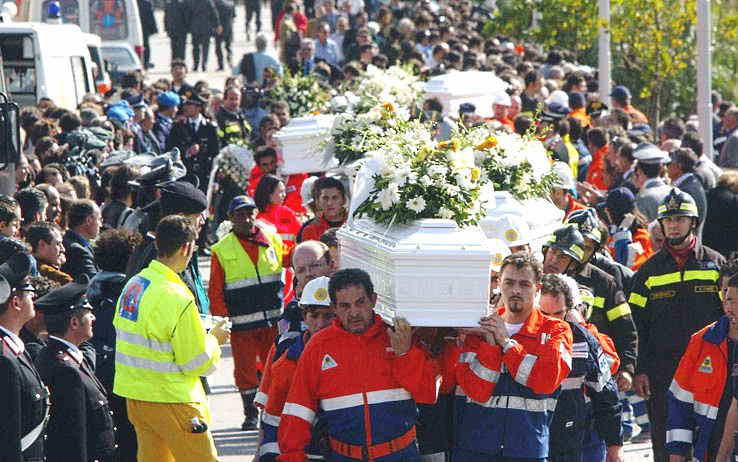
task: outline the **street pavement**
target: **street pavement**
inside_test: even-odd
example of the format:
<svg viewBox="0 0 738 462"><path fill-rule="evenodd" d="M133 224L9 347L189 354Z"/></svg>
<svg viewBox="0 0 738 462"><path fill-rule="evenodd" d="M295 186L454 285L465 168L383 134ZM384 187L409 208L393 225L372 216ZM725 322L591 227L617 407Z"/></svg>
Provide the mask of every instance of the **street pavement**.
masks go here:
<svg viewBox="0 0 738 462"><path fill-rule="evenodd" d="M217 371L208 378L211 389L210 404L214 421L211 428L216 444L220 460L224 462L253 462L258 440L258 431L244 432L240 430L243 417L241 399L233 383L233 361L229 345L223 348L223 359ZM152 60L156 67L147 72L147 81L153 81L162 77L170 78L169 66L170 62L169 40L164 32L163 13L157 10L156 16L161 33L151 37ZM253 39L255 35L252 23L251 40L247 42L244 25L244 7L238 1L237 16L234 22L233 65L237 66L244 53L254 51ZM222 88L227 77L231 75L230 69L218 73L213 41L210 51L209 72L191 72L186 80L192 84L200 80L206 80L212 88ZM626 462L639 462L653 459L650 444L627 444L625 448ZM271 20L268 8L262 6L262 24L269 43L268 50L273 51ZM210 262L209 258L200 258L200 266L205 280L209 279ZM193 64L190 45L188 44L186 58L190 68Z"/></svg>

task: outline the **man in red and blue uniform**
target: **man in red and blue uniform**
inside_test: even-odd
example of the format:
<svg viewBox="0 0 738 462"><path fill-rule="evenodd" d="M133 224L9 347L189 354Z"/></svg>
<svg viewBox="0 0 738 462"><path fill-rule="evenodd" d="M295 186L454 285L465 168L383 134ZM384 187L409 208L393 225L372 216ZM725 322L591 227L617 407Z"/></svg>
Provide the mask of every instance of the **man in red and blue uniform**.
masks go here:
<svg viewBox="0 0 738 462"><path fill-rule="evenodd" d="M671 460L687 460L691 448L696 461L719 460L726 460L717 456L724 430L735 427L726 423L732 392L728 379L733 375L734 346L738 336L738 276L732 276L728 283L723 306L726 314L717 321L708 325L691 336L690 341L675 373L667 394L666 451Z"/></svg>
<svg viewBox="0 0 738 462"><path fill-rule="evenodd" d="M501 268L502 309L480 320L481 329L475 329L466 337L456 372L458 383L468 397L461 415L459 437L452 458L456 462L498 462L514 460L544 460L548 457L549 429L556 405L560 385L571 371L572 351L572 333L568 323L543 315L535 305L536 296L540 288L542 265L531 254L515 253L505 258Z"/></svg>
<svg viewBox="0 0 738 462"><path fill-rule="evenodd" d="M337 272L330 278L329 289L332 309L337 318L332 325L312 337L299 361L280 421L279 444L281 462L306 462L306 446L311 440L313 424L318 413L327 427L331 461L374 460L384 462L415 461L419 459L415 433L418 403L434 403L436 399L436 366L423 349L412 345L412 330L405 320L395 318L394 329L388 327L373 311L377 298L370 276L360 269L345 269Z"/></svg>

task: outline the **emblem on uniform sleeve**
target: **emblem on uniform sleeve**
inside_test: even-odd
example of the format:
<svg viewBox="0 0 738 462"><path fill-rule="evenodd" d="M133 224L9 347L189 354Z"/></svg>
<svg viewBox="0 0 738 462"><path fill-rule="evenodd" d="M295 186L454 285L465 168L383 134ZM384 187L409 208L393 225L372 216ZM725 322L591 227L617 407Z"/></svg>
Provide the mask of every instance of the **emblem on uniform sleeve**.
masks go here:
<svg viewBox="0 0 738 462"><path fill-rule="evenodd" d="M268 247L270 248L267 251L267 256L269 260L277 260L277 257L275 252L273 248L272 247Z"/></svg>
<svg viewBox="0 0 738 462"><path fill-rule="evenodd" d="M710 356L707 356L703 361L698 370L703 373L712 373L713 371L712 361Z"/></svg>
<svg viewBox="0 0 738 462"><path fill-rule="evenodd" d="M139 304L143 296L143 294L149 285L150 281L139 276L134 276L128 283L120 300L119 315L123 318L136 322L138 317Z"/></svg>
<svg viewBox="0 0 738 462"><path fill-rule="evenodd" d="M321 372L338 366L337 362L328 354L326 354L323 359L321 368Z"/></svg>

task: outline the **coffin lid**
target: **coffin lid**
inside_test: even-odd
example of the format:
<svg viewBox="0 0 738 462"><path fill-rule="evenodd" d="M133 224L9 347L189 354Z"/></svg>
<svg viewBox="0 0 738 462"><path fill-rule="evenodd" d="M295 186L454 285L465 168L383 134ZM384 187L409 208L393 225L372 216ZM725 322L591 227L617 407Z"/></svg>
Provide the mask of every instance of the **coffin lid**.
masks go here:
<svg viewBox="0 0 738 462"><path fill-rule="evenodd" d="M465 71L461 72L454 72L433 77L424 85L424 91L428 94L436 95L439 94L450 94L457 97L468 95L472 96L479 95L494 95L505 91L507 84L492 72L472 71Z"/></svg>
<svg viewBox="0 0 738 462"><path fill-rule="evenodd" d="M287 126L283 128L274 135L280 142L289 141L314 137L321 137L326 135L333 125L334 115L329 115L322 114L291 119Z"/></svg>

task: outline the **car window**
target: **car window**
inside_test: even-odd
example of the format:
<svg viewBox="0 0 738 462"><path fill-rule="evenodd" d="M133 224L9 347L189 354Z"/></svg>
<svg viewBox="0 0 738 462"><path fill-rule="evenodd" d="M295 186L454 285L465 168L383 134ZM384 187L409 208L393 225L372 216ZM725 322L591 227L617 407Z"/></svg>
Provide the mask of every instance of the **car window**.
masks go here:
<svg viewBox="0 0 738 462"><path fill-rule="evenodd" d="M70 58L72 66L72 72L78 103L84 95L90 91L89 84L87 80L86 67L83 57L79 56L72 56Z"/></svg>
<svg viewBox="0 0 738 462"><path fill-rule="evenodd" d="M126 67L135 66L136 62L134 58L127 49L119 47L103 47L102 52L104 59L120 67Z"/></svg>
<svg viewBox="0 0 738 462"><path fill-rule="evenodd" d="M124 0L89 0L89 8L90 32L99 35L102 40L125 40L128 35L128 27L126 3Z"/></svg>

